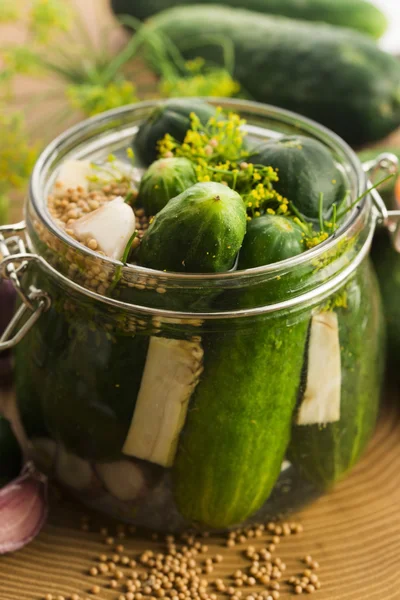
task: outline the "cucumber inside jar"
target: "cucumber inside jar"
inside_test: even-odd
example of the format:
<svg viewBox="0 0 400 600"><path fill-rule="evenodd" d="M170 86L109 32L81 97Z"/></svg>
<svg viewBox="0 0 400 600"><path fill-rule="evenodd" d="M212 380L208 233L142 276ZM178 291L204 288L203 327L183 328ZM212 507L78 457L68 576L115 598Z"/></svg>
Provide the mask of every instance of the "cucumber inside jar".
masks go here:
<svg viewBox="0 0 400 600"><path fill-rule="evenodd" d="M283 311L260 318L243 327L234 322L227 330L210 329L201 321L189 327L181 318L172 327L161 320L98 315L89 301L82 307L72 299L60 298L43 317L38 343L43 369L50 373L42 387L40 407L44 430L36 433L53 438L63 450L63 465L81 464L83 481L122 502L144 503L163 481L175 510L185 523L220 529L244 522L265 505L279 477L286 457L310 481L313 458L318 472L326 468L328 480L341 443L324 445L323 431L348 426L341 418L349 419L347 449L353 441L348 467L357 459L369 436L376 411L360 390L361 407L356 416L345 411L346 381L351 381L352 357L358 351L361 369L367 369L371 356L363 353L359 337L350 331L362 315L349 304L333 300L319 312L329 315L318 320L308 307L299 312ZM104 165L64 168L69 181L57 183L47 205L54 220L75 242L100 255L153 270L155 282L171 274L217 274L279 264L310 250L335 234L347 215L345 180L328 150L312 140L296 138L295 153L278 138L265 141L263 158L251 156L244 121L235 113L226 114L202 102L203 111L197 115L197 103L188 109L178 135L163 114L162 129L154 115L139 128L138 143L152 151L152 161L140 180L111 156ZM113 273L92 267L88 272L78 266L74 272L82 285L100 294L142 305L149 300L189 311L191 294L201 299L203 312L224 307L225 295L217 286L210 292L189 291L186 295L140 278L130 287L118 267ZM265 281L256 288L237 288L235 306L238 310L265 305L274 297L282 301L322 266L310 260L286 278ZM319 364L314 362L320 344L331 367L326 378L334 390L327 390ZM303 452L301 435L307 436L310 429L313 446ZM126 486L118 492L118 478L126 475ZM102 179L102 170L115 172L115 178ZM363 316L372 323L371 336L375 327L371 310ZM355 315L346 340L342 331ZM316 398L306 398L310 388L317 389ZM53 338L61 326L63 341ZM318 464L326 451L330 459ZM59 326L50 327L52 317Z"/></svg>

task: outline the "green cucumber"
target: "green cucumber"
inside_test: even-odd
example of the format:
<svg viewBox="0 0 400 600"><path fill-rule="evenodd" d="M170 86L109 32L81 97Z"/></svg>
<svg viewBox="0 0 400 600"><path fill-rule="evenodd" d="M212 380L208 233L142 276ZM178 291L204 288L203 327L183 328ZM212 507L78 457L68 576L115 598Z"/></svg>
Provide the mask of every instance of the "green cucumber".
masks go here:
<svg viewBox="0 0 400 600"><path fill-rule="evenodd" d="M227 271L233 267L236 256L242 244L246 229L246 212L243 200L238 193L220 183L208 182L194 185L172 200L157 214L143 237L139 250L139 264L152 269L180 272L202 273Z"/></svg>
<svg viewBox="0 0 400 600"><path fill-rule="evenodd" d="M0 487L18 476L22 467L22 454L17 440L13 432L9 421L0 415Z"/></svg>
<svg viewBox="0 0 400 600"><path fill-rule="evenodd" d="M299 470L305 478L323 489L329 488L345 476L359 459L372 435L376 421L379 403L384 361L384 328L379 295L375 276L367 260L346 288L347 298L347 307L335 308L339 326L339 337L341 352L341 377L340 420L327 424L293 425L291 442L288 451L288 458Z"/></svg>
<svg viewBox="0 0 400 600"><path fill-rule="evenodd" d="M243 269L260 266L273 263L290 258L303 252L304 250L304 233L301 227L292 220L281 216L271 215L265 215L253 219L249 222L239 258L238 268Z"/></svg>
<svg viewBox="0 0 400 600"><path fill-rule="evenodd" d="M191 126L190 115L193 112L197 115L203 125L206 124L209 119L216 114L216 109L202 100L172 99L164 102L155 108L150 115L141 125L134 139L133 145L135 153L139 160L148 165L155 161L158 157L158 152L157 143L168 133L181 143Z"/></svg>
<svg viewBox="0 0 400 600"><path fill-rule="evenodd" d="M387 20L384 14L373 4L364 0L303 0L299 2L299 0L220 0L219 4L240 8L245 8L259 13L280 15L301 20L323 22L354 29L370 35L375 38L381 37L387 28ZM156 0L112 0L112 9L116 15L129 14L139 19L144 20L157 13L172 7L180 5L199 4L213 4L216 0Z"/></svg>
<svg viewBox="0 0 400 600"><path fill-rule="evenodd" d="M233 76L247 93L256 100L291 110L309 117L333 130L351 144L359 145L383 138L400 124L400 61L379 49L373 41L360 34L341 28L258 14L252 12L215 5L209 6L198 5L173 8L151 18L146 26L149 36L160 33L174 43L186 59L197 57L224 65L224 57L215 40L229 40L235 53Z"/></svg>
<svg viewBox="0 0 400 600"><path fill-rule="evenodd" d="M400 254L394 249L387 231L380 231L375 237L372 248L371 256L376 270L382 296L385 318L387 325L387 333L388 363L395 378L399 380L398 368L400 349Z"/></svg>
<svg viewBox="0 0 400 600"><path fill-rule="evenodd" d="M140 183L138 200L137 201L145 210L147 216L153 216L157 213L173 198L177 196L197 182L196 174L194 166L192 162L185 158L163 158L153 162L144 175Z"/></svg>
<svg viewBox="0 0 400 600"><path fill-rule="evenodd" d="M279 474L290 436L292 417L299 391L309 319L308 313L293 315L281 314L267 318L263 317L256 323L222 333L205 335L203 340L204 354L204 371L194 393L172 471L175 499L181 514L191 522L214 528L223 528L241 523L257 511L268 498ZM249 267L265 264L265 248L258 244L260 257L245 240L241 253L241 263ZM257 288L238 297L238 308L254 304L260 292ZM273 249L275 260L286 257L287 247L279 244ZM252 236L263 235L263 223L268 237L269 224L259 217L260 224ZM277 256L279 247L282 251L282 257Z"/></svg>
<svg viewBox="0 0 400 600"><path fill-rule="evenodd" d="M290 200L302 214L311 219L318 219L320 198L322 193L323 214L327 215L333 203L340 202L343 198L345 191L344 179L335 162L331 153L321 142L305 136L285 136L277 140L270 140L263 143L254 150L247 162L271 166L278 171L279 180L274 185L275 189L283 196Z"/></svg>

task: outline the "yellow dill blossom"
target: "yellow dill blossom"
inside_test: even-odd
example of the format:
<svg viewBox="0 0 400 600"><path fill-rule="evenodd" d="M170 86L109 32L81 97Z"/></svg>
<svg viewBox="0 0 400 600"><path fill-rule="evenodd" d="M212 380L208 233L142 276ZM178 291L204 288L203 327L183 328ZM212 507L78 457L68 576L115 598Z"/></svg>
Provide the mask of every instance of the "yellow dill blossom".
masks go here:
<svg viewBox="0 0 400 600"><path fill-rule="evenodd" d="M2 53L2 58L4 62L5 68L9 70L12 75L19 74L33 74L40 70L39 61L38 56L27 46L20 45L9 47Z"/></svg>
<svg viewBox="0 0 400 600"><path fill-rule="evenodd" d="M34 0L30 13L30 30L35 39L40 43L46 43L53 37L55 33L64 32L69 30L72 24L72 11L66 2L62 0Z"/></svg>
<svg viewBox="0 0 400 600"><path fill-rule="evenodd" d="M27 134L23 117L20 112L7 115L3 108L0 112L0 192L4 193L13 188L21 188L26 184L37 156L37 147L30 146L27 141Z"/></svg>
<svg viewBox="0 0 400 600"><path fill-rule="evenodd" d="M237 94L240 90L240 86L225 69L219 68L214 68L201 72L202 66L201 61L195 60L186 64L189 74L182 77L169 77L161 81L160 88L161 94L170 97L199 97L204 96L231 97Z"/></svg>
<svg viewBox="0 0 400 600"><path fill-rule="evenodd" d="M67 89L67 97L72 107L82 111L86 116L90 116L137 101L136 90L134 85L128 81L124 80L120 82L112 82L107 85L85 84L70 85Z"/></svg>
<svg viewBox="0 0 400 600"><path fill-rule="evenodd" d="M18 8L19 8L15 0L0 0L0 23L11 22L17 20L19 16L19 12Z"/></svg>
<svg viewBox="0 0 400 600"><path fill-rule="evenodd" d="M307 238L306 244L309 249L314 247L318 245L327 239L329 236L328 232L321 232L308 239Z"/></svg>

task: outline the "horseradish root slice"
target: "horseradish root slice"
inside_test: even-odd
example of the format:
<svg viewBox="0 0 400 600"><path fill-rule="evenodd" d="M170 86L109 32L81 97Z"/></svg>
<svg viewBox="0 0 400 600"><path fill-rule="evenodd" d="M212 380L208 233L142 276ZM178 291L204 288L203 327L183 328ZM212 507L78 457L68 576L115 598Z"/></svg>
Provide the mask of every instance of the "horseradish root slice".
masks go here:
<svg viewBox="0 0 400 600"><path fill-rule="evenodd" d="M61 166L54 189L54 193L58 196L63 196L68 188L74 189L79 187L86 191L89 189L89 176L92 172L91 162L87 160L66 160Z"/></svg>
<svg viewBox="0 0 400 600"><path fill-rule="evenodd" d="M323 424L340 421L341 377L341 363L338 320L336 314L332 312L322 312L312 317L309 347L307 382L303 400L297 415L297 425Z"/></svg>
<svg viewBox="0 0 400 600"><path fill-rule="evenodd" d="M151 337L145 367L134 413L129 431L123 447L123 452L128 455L147 460L165 467L169 467L173 464L179 436L185 421L189 400L199 380L202 369L203 350L200 343L157 337Z"/></svg>
<svg viewBox="0 0 400 600"><path fill-rule="evenodd" d="M97 242L97 249L102 251L111 258L116 259L121 259L128 242L135 230L135 216L131 207L120 196L103 205L96 210L83 216L74 223L71 227L79 240L83 242L94 240Z"/></svg>

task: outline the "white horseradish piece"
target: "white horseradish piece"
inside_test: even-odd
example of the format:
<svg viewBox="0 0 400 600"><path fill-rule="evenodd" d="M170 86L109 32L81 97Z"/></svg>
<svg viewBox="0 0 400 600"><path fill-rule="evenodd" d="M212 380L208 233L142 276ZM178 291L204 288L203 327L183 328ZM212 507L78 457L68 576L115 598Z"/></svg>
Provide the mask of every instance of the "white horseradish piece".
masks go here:
<svg viewBox="0 0 400 600"><path fill-rule="evenodd" d="M54 188L54 194L59 197L64 195L67 189L74 189L79 187L86 192L89 190L89 178L92 173L92 169L91 162L87 160L68 160L62 163Z"/></svg>
<svg viewBox="0 0 400 600"><path fill-rule="evenodd" d="M198 382L202 369L203 350L200 343L151 336L146 362L136 405L131 424L123 449L124 454L147 460L165 467L173 466L179 435L185 422L189 400Z"/></svg>
<svg viewBox="0 0 400 600"><path fill-rule="evenodd" d="M135 230L136 222L135 215L131 207L120 196L103 205L99 208L85 215L73 223L71 227L78 239L83 242L94 239L97 243L97 249L102 251L111 258L119 260L123 255L126 246Z"/></svg>
<svg viewBox="0 0 400 600"><path fill-rule="evenodd" d="M309 346L307 379L306 388L303 400L299 409L296 421L298 425L322 424L340 421L341 379L341 361L338 320L337 315L333 312L323 312L312 316Z"/></svg>

